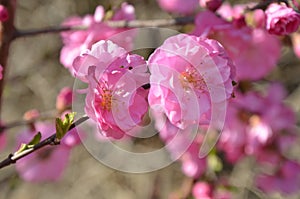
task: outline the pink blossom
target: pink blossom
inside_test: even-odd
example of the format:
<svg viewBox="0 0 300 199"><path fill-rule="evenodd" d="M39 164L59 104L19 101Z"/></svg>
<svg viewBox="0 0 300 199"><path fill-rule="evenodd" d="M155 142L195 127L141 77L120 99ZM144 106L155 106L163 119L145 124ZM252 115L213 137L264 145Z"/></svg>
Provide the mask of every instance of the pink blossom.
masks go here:
<svg viewBox="0 0 300 199"><path fill-rule="evenodd" d="M40 112L36 109L31 109L27 111L26 111L23 116L23 119L28 120L34 120L40 117Z"/></svg>
<svg viewBox="0 0 300 199"><path fill-rule="evenodd" d="M9 14L6 8L7 7L5 7L2 5L0 5L0 22L4 22L8 20L9 16Z"/></svg>
<svg viewBox="0 0 300 199"><path fill-rule="evenodd" d="M222 5L223 1L224 0L199 0L199 3L201 7L206 8L209 10L214 12L215 11Z"/></svg>
<svg viewBox="0 0 300 199"><path fill-rule="evenodd" d="M71 17L65 20L63 25L68 26L82 26L88 28L85 30L76 30L63 32L61 35L64 45L61 51L60 56L60 61L65 67L69 69L72 74L76 76L76 72L72 66L74 59L83 51L90 48L93 44L100 40L104 40L108 39L112 40L121 46L127 49L131 49L133 36L133 31L123 32L130 29L124 28L114 28L110 27L103 21L105 13L103 6L98 6L95 11L94 16L90 15L87 15L82 18L78 17ZM123 3L120 9L116 10L111 20L132 20L135 18L134 7L126 3ZM115 36L120 33L122 33L121 36Z"/></svg>
<svg viewBox="0 0 300 199"><path fill-rule="evenodd" d="M206 35L210 38L219 41L224 47L228 53L229 56L233 61L236 67L236 72L237 80L257 80L265 76L276 67L276 64L280 56L280 44L278 38L275 37L269 34L265 31L261 29L252 29L246 26L240 27L228 22L223 19L218 17L213 13L206 11L198 14L195 20L196 27L193 34L198 35ZM260 59L262 54L264 55L264 59ZM209 15L210 20L206 20Z"/></svg>
<svg viewBox="0 0 300 199"><path fill-rule="evenodd" d="M196 199L210 199L214 198L212 196L212 189L211 185L210 185L206 182L198 182L193 186L192 193L195 198Z"/></svg>
<svg viewBox="0 0 300 199"><path fill-rule="evenodd" d="M56 99L56 109L62 111L66 109L66 108L70 108L72 104L72 100L73 94L72 89L68 87L64 87L63 90L62 88Z"/></svg>
<svg viewBox="0 0 300 199"><path fill-rule="evenodd" d="M207 123L210 118L211 103L220 103L226 101L231 95L233 88L231 83L233 78L234 70L232 63L228 58L223 48L217 41L183 34L180 34L169 38L149 57L150 81L151 86L148 99L151 108L159 108L164 112L171 123L179 128L183 129L192 124Z"/></svg>
<svg viewBox="0 0 300 199"><path fill-rule="evenodd" d="M267 29L269 33L279 35L286 35L296 31L298 28L300 24L300 17L299 13L298 13L291 8L286 6L285 4L281 4L273 3L268 6L268 7L265 12L267 17L266 24L266 29Z"/></svg>
<svg viewBox="0 0 300 199"><path fill-rule="evenodd" d="M62 140L60 145L54 146L47 146L17 161L16 166L17 171L24 180L33 182L56 181L60 179L67 165L72 147L74 146L74 144L70 144L69 139L73 139L70 137L78 136L75 130L71 130ZM28 143L33 137L37 132L41 132L43 140L55 133L55 127L53 124L41 123L36 123L35 125L36 131L26 130L20 133L17 138L17 148L23 143Z"/></svg>
<svg viewBox="0 0 300 199"><path fill-rule="evenodd" d="M185 15L193 13L197 7L198 3L198 0L157 0L158 3L161 8L166 11L169 12L182 14L186 14Z"/></svg>
<svg viewBox="0 0 300 199"><path fill-rule="evenodd" d="M87 82L88 70L91 66L96 66L96 68L99 74L103 73L109 65L114 62L121 59L125 59L128 53L125 49L120 47L116 44L108 40L109 41L106 41L102 40L92 45L91 50L85 49L87 50L83 51L81 55L76 57L74 60L73 64L73 68L76 79L77 78L84 82Z"/></svg>
<svg viewBox="0 0 300 199"><path fill-rule="evenodd" d="M77 57L74 65L80 69L86 76L82 75L83 79L89 84L86 102L85 111L90 118L97 122L99 128L104 135L108 137L121 138L124 134L132 129L136 126L142 123L143 117L149 108L146 100L148 91L141 87L149 82L149 75L147 71L146 63L142 57L137 55L123 54L118 52L125 52L125 50L110 41L100 41L92 46L91 51L88 51L80 57Z"/></svg>

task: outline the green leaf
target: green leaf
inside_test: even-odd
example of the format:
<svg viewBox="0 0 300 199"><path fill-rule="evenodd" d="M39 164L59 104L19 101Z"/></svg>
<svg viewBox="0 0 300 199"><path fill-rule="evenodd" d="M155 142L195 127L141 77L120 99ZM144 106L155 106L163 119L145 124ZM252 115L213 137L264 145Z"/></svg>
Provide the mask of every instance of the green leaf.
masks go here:
<svg viewBox="0 0 300 199"><path fill-rule="evenodd" d="M40 142L41 138L41 134L39 131L32 139L28 144L24 143L22 143L18 150L14 153L17 154L18 154L24 151L34 147L34 145L38 144Z"/></svg>
<svg viewBox="0 0 300 199"><path fill-rule="evenodd" d="M57 139L61 140L68 131L74 120L75 114L77 113L73 112L71 113L66 114L64 120L60 119L61 118L56 118L56 135Z"/></svg>
<svg viewBox="0 0 300 199"><path fill-rule="evenodd" d="M41 139L41 134L39 131L34 137L28 144L29 145L35 145L39 143Z"/></svg>
<svg viewBox="0 0 300 199"><path fill-rule="evenodd" d="M221 159L215 154L210 154L208 157L208 163L209 169L210 167L213 171L218 172L222 170L223 166Z"/></svg>

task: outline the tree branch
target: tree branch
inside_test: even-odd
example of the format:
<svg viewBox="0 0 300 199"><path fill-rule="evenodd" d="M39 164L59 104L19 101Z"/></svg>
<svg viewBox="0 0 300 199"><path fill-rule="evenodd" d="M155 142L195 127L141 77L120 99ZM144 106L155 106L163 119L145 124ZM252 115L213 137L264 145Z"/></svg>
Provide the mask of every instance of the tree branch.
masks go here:
<svg viewBox="0 0 300 199"><path fill-rule="evenodd" d="M194 23L194 17L179 17L181 18L167 19L143 20L137 20L127 21L123 20L115 21L107 21L103 22L105 23L109 26L115 28L132 28L153 27L161 27L172 26L189 24ZM82 30L87 28L88 27L80 26L54 26L50 27L47 27L39 29L31 30L17 30L14 38L30 36L34 36L40 34L58 33L60 32L72 30Z"/></svg>
<svg viewBox="0 0 300 199"><path fill-rule="evenodd" d="M13 153L9 154L7 158L0 162L0 169L1 169L12 164L16 163L16 161L34 152L35 151L48 145L55 145L59 144L59 141L56 137L56 133L55 133L44 140L33 146L33 148L27 149L20 153ZM68 131L72 130L72 129L89 119L89 117L87 116L83 116L72 124L69 129Z"/></svg>
<svg viewBox="0 0 300 199"><path fill-rule="evenodd" d="M0 124L0 136L5 130L20 126L27 125L34 123L38 121L41 121L55 119L58 115L54 112L48 112L46 113L42 113L36 118L28 120L25 119L21 120L13 121L8 123Z"/></svg>

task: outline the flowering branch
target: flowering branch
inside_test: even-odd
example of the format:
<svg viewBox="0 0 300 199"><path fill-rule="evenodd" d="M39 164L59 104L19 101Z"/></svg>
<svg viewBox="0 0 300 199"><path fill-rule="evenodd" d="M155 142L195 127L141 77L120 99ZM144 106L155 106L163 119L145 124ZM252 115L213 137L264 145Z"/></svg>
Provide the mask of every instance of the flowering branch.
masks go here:
<svg viewBox="0 0 300 199"><path fill-rule="evenodd" d="M128 21L124 20L114 21L106 21L105 23L111 27L116 28L132 28L153 27L159 27L172 26L189 24L194 23L194 17L189 16L191 17L180 17L172 19L166 19L144 20L136 20ZM40 34L57 33L65 31L74 30L84 29L87 27L79 26L54 26L50 27L32 30L17 30L14 38L29 36L34 36Z"/></svg>
<svg viewBox="0 0 300 199"><path fill-rule="evenodd" d="M1 169L12 164L16 163L16 161L34 152L35 151L48 145L56 145L60 144L59 139L57 139L56 134L55 132L54 134L50 136L44 140L35 145L31 148L25 150L19 153L13 153L9 154L7 158L0 162L0 169ZM89 117L85 116L82 117L73 123L72 124L68 130L69 131L89 119Z"/></svg>

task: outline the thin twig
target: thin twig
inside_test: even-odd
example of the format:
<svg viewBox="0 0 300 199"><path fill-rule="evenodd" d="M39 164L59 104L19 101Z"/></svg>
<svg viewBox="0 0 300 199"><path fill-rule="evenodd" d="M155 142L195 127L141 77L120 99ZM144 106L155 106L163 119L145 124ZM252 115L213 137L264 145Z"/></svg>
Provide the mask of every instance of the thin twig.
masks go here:
<svg viewBox="0 0 300 199"><path fill-rule="evenodd" d="M194 17L181 17L179 18L169 19L165 19L143 20L134 20L128 21L124 20L114 21L106 21L103 23L105 23L109 26L115 28L133 28L154 27L162 27L180 25L190 24L194 22ZM14 36L14 38L30 36L33 36L41 34L57 33L65 31L74 30L82 30L87 28L88 27L80 26L50 26L52 27L47 27L39 29L29 30L17 30Z"/></svg>
<svg viewBox="0 0 300 199"><path fill-rule="evenodd" d="M29 125L38 121L41 121L55 119L57 116L55 112L47 112L42 114L38 117L33 119L27 120L20 120L14 121L0 125L0 134L4 132L5 130L20 126Z"/></svg>
<svg viewBox="0 0 300 199"><path fill-rule="evenodd" d="M67 31L75 29L76 28L65 26L50 26L52 27L48 27L40 29L22 30L16 30L16 32L14 36L14 38L30 36L33 36L41 34L53 33L57 33L65 31Z"/></svg>
<svg viewBox="0 0 300 199"><path fill-rule="evenodd" d="M1 169L12 164L16 163L16 161L30 154L35 151L48 145L55 145L59 144L59 140L56 139L56 133L55 133L44 140L33 146L33 148L27 149L20 153L13 153L9 154L7 158L0 162L0 169ZM69 131L89 119L89 117L87 116L83 116L72 124L69 129Z"/></svg>

